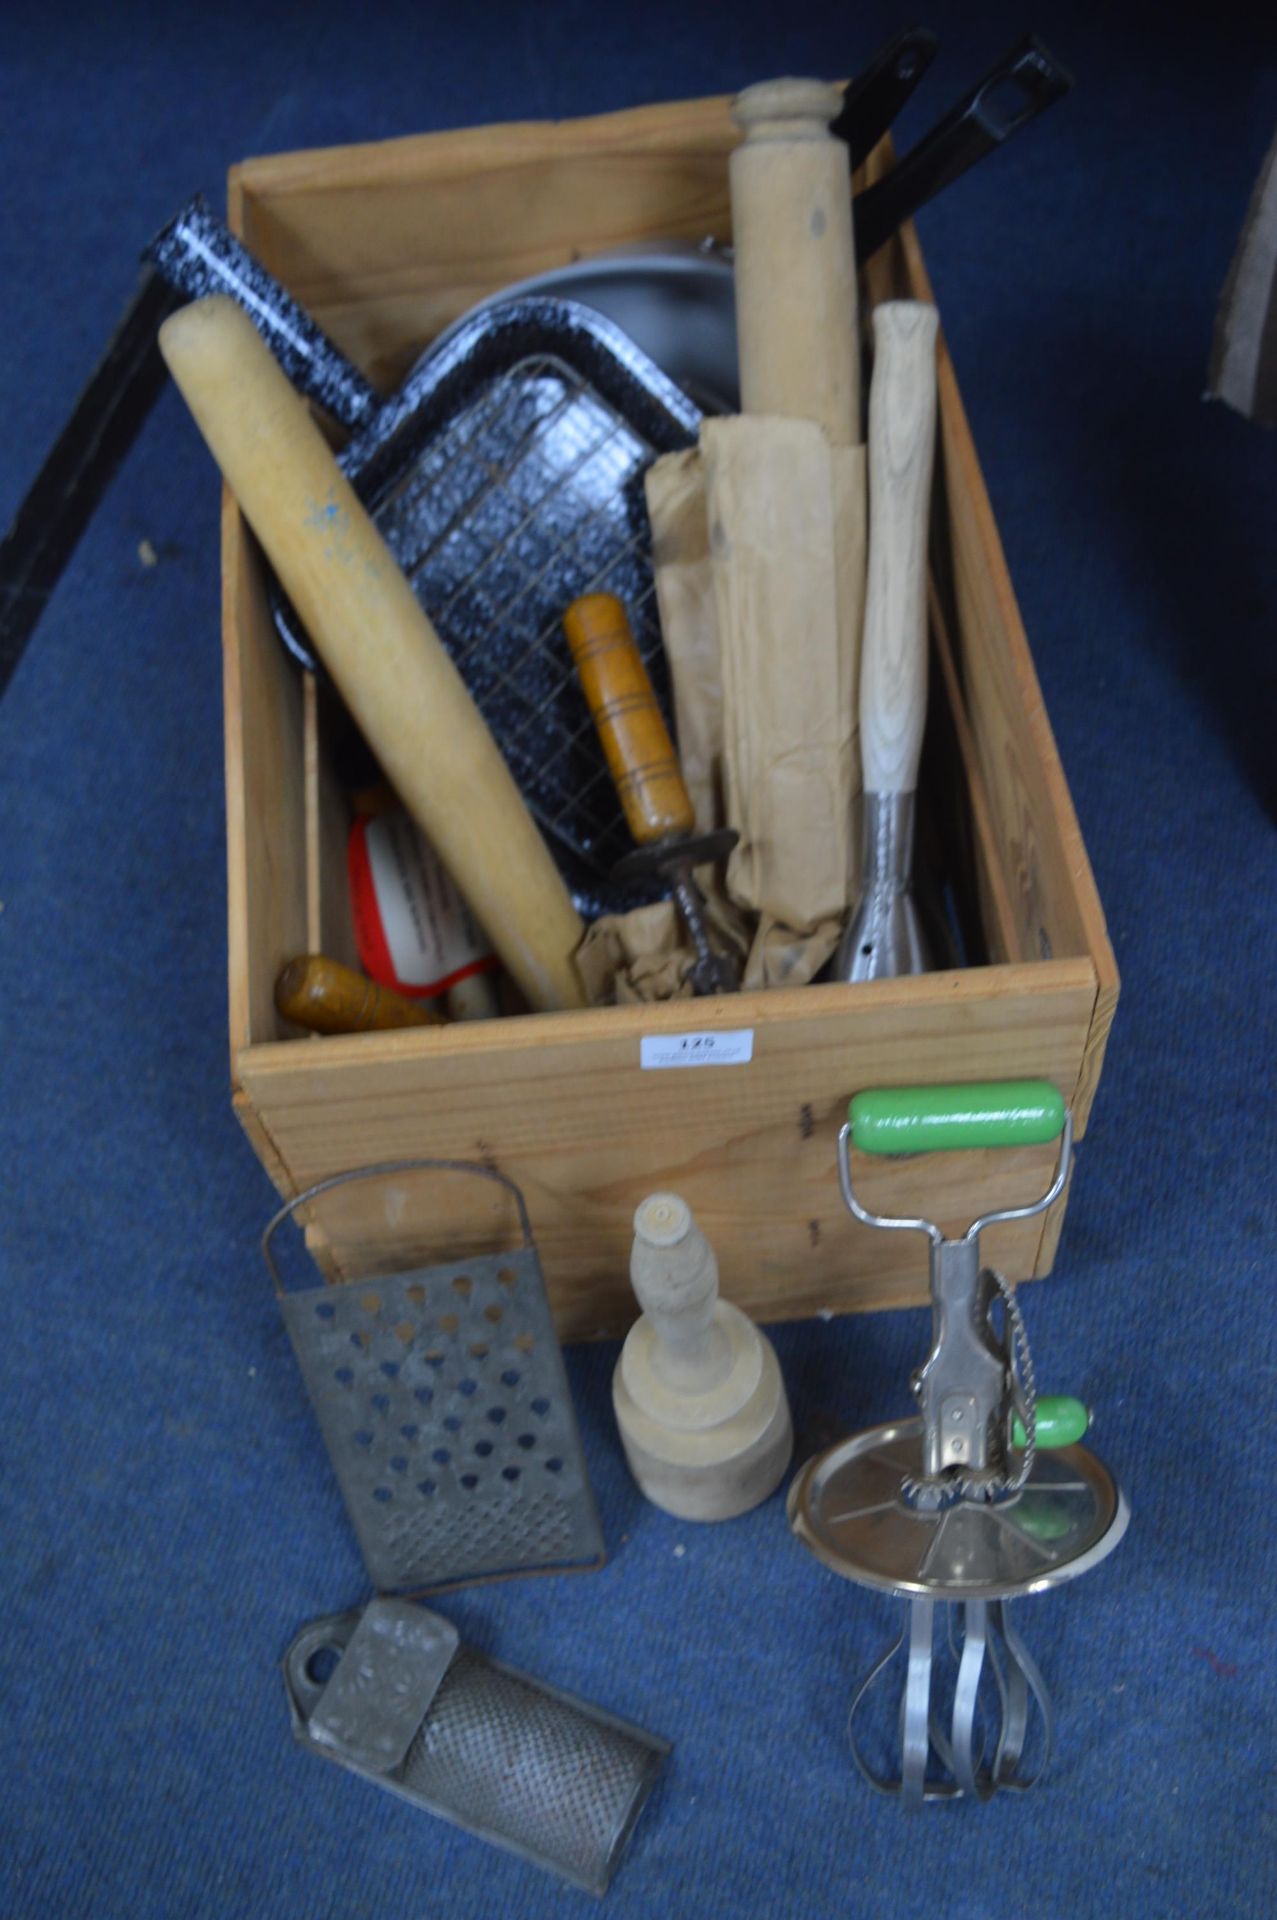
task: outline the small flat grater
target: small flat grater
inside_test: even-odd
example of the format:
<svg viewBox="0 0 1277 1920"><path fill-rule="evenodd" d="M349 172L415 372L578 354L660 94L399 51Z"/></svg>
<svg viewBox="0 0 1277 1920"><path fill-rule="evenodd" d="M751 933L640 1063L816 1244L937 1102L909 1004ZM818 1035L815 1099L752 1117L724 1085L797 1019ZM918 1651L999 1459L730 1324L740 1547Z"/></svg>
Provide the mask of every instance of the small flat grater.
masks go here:
<svg viewBox="0 0 1277 1920"><path fill-rule="evenodd" d="M307 1751L338 1763L439 1817L563 1876L591 1893L604 1894L670 1750L670 1743L585 1701L459 1644L456 1629L441 1616L401 1601L378 1600L362 1611L318 1619L298 1633L284 1659L284 1675L295 1737Z"/></svg>
<svg viewBox="0 0 1277 1920"><path fill-rule="evenodd" d="M604 1546L526 1207L520 1189L493 1168L466 1162L409 1159L352 1170L316 1184L279 1210L263 1233L262 1246L285 1323L372 1581L381 1594L425 1592L480 1579L601 1564ZM298 1208L350 1182L422 1170L468 1174L504 1186L516 1201L523 1242L517 1249L387 1276L289 1291L280 1278L270 1245L277 1227Z"/></svg>

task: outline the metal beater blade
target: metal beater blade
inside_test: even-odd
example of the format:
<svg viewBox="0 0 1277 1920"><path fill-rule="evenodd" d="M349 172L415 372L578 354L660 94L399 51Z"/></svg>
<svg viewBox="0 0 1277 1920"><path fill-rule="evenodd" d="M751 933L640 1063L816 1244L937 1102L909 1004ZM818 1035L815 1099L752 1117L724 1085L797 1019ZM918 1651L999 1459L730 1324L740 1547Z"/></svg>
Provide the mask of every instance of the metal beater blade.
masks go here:
<svg viewBox="0 0 1277 1920"><path fill-rule="evenodd" d="M1006 1602L975 1600L945 1606L948 1643L958 1665L947 1726L935 1698L935 1599L917 1596L910 1601L907 1624L886 1654L878 1661L856 1693L848 1716L848 1738L859 1773L877 1792L898 1797L907 1808L967 1796L987 1801L998 1789L1025 1792L1040 1780L1049 1762L1053 1740L1053 1710L1042 1676L1010 1619ZM905 1687L900 1704L900 1773L880 1774L870 1765L857 1732L858 1716L908 1640ZM1031 1773L1021 1771L1033 1702L1038 1708L1042 1724L1040 1759ZM987 1676L992 1678L997 1699L996 1714L980 1708ZM991 1762L984 1759L997 1728ZM960 1639L954 1639L955 1618L960 1615ZM929 1771L933 1755L943 1773Z"/></svg>

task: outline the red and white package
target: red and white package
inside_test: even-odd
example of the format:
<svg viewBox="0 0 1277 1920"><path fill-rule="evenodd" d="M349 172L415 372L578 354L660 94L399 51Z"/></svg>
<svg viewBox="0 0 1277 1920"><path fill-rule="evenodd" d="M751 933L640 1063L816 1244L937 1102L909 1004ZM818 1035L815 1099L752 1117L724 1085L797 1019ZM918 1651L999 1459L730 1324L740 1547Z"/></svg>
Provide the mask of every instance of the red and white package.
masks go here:
<svg viewBox="0 0 1277 1920"><path fill-rule="evenodd" d="M435 997L470 976L494 970L499 965L489 943L432 847L406 813L396 810L373 818L357 819L348 843L348 874L357 945L361 966L375 982L412 997Z"/></svg>

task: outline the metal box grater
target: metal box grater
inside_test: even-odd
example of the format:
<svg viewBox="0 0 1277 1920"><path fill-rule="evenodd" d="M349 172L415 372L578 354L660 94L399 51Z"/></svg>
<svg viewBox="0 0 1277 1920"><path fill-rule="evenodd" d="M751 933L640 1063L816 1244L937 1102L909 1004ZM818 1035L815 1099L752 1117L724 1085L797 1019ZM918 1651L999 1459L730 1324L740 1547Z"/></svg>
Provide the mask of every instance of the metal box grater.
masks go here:
<svg viewBox="0 0 1277 1920"><path fill-rule="evenodd" d="M261 1242L289 1334L373 1583L383 1593L417 1592L513 1573L600 1564L604 1548L564 1369L523 1197L514 1184L491 1168L464 1162L413 1160L361 1168L319 1183L278 1211ZM518 1209L524 1244L512 1251L371 1279L288 1291L281 1281L270 1247L274 1231L294 1210L335 1188L359 1180L424 1169L457 1172L499 1183L512 1193Z"/></svg>

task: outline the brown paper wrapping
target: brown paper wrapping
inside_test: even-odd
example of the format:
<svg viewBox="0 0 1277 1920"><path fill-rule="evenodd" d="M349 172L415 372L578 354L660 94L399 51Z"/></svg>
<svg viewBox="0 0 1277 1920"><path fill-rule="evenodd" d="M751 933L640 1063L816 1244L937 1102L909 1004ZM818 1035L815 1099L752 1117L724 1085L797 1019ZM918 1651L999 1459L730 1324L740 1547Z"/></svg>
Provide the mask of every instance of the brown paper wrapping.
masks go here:
<svg viewBox="0 0 1277 1920"><path fill-rule="evenodd" d="M801 936L845 915L852 897L855 849L851 806L857 783L855 692L861 601L855 583L863 577L863 449L831 449L822 430L808 421L745 416L705 421L701 435L711 536L711 566L722 678L725 794L728 820L742 835L727 872L732 900Z"/></svg>
<svg viewBox="0 0 1277 1920"><path fill-rule="evenodd" d="M724 824L722 788L722 708L718 634L715 626L708 521L700 449L694 448L660 457L648 470L645 483L661 629L671 678L677 746L683 778L693 804L697 831L707 832Z"/></svg>
<svg viewBox="0 0 1277 1920"><path fill-rule="evenodd" d="M856 689L865 579L865 449L831 448L820 429L807 422L757 417L706 421L700 449L664 457L648 471L648 499L662 630L670 662L680 755L701 828L727 821L743 834L727 875L735 904L759 917L741 984L749 988L806 984L830 956L857 888L858 837L852 816L860 784ZM710 541L711 490L716 541Z"/></svg>
<svg viewBox="0 0 1277 1920"><path fill-rule="evenodd" d="M603 916L590 926L575 959L591 1005L629 1004L694 997L688 977L696 956L673 901L660 901L620 915ZM711 940L719 951L732 951L742 962L750 943L746 919L725 900L711 869L700 869L695 876L706 901L706 918Z"/></svg>

